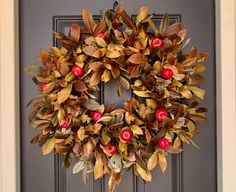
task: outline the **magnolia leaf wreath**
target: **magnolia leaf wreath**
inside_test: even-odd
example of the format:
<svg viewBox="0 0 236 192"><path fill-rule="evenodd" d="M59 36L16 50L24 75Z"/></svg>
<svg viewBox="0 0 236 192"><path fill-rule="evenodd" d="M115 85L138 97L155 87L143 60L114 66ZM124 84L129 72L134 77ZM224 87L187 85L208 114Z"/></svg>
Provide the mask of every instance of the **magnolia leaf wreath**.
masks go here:
<svg viewBox="0 0 236 192"><path fill-rule="evenodd" d="M183 54L182 50L190 40L185 40L186 34L186 29L183 23L179 22L169 25L168 15L164 16L159 27L156 26L148 12L148 6L141 7L136 18L132 19L123 8L121 4L115 3L113 10L103 12L99 23L95 22L89 10L83 8L82 15L84 25L83 29L77 24L71 24L69 36L54 31L55 37L62 42L62 47L52 47L49 52L41 48L39 56L43 66L31 65L26 67L25 71L33 75L33 81L39 88L41 93L30 101L33 105L33 110L29 118L30 124L38 132L30 143L38 143L42 146L43 156L53 151L64 156L63 168L68 168L72 159L78 160L73 169L73 173L83 172L83 178L87 183L88 174L93 172L95 179L101 179L107 172L110 176L108 186L109 192L114 191L115 186L120 183L122 174L133 166L136 175L147 181L151 181L152 177L151 172L158 164L163 172L167 169L166 157L169 153L174 154L182 152L182 143L197 145L192 141L192 137L198 133L196 123L204 121L206 109L197 107L199 102L204 97L205 91L197 86L204 78L199 74L205 71L205 66L201 63L207 59L208 53L198 53L196 48L192 47L189 54ZM105 106L97 101L100 90L100 84L109 82L115 80L118 95L122 95L122 89L132 89L134 97L123 103L123 108L117 108L115 103Z"/></svg>

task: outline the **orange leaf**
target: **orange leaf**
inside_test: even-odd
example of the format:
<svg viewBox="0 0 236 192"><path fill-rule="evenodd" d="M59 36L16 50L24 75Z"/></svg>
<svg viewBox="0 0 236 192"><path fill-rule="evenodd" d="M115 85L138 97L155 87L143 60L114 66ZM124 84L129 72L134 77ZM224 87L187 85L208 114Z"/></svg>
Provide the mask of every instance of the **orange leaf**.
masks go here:
<svg viewBox="0 0 236 192"><path fill-rule="evenodd" d="M73 39L75 39L76 42L79 42L80 36L80 26L77 24L72 24L70 30L70 34Z"/></svg>

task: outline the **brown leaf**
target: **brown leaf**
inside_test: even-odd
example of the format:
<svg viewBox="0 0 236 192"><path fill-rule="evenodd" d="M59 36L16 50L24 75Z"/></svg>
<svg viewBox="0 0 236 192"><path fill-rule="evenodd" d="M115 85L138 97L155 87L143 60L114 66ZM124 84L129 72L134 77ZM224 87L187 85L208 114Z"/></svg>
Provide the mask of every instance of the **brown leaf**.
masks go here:
<svg viewBox="0 0 236 192"><path fill-rule="evenodd" d="M80 26L77 24L72 24L70 30L70 34L73 39L75 39L76 42L79 42L80 38Z"/></svg>
<svg viewBox="0 0 236 192"><path fill-rule="evenodd" d="M118 78L116 77L120 76L120 70L118 66L116 65L111 65L112 69L111 68L111 73L114 78Z"/></svg>
<svg viewBox="0 0 236 192"><path fill-rule="evenodd" d="M147 58L143 55L140 53L134 53L136 54L132 54L129 58L128 61L133 64L145 64L147 62Z"/></svg>
<svg viewBox="0 0 236 192"><path fill-rule="evenodd" d="M184 24L180 22L177 22L173 24L166 29L163 33L164 36L168 36L172 35L177 34L182 30L186 28L185 27Z"/></svg>
<svg viewBox="0 0 236 192"><path fill-rule="evenodd" d="M48 139L46 143L44 144L42 148L43 154L44 155L46 155L50 153L54 148L56 139L53 137L49 139Z"/></svg>
<svg viewBox="0 0 236 192"><path fill-rule="evenodd" d="M84 82L80 80L77 80L74 84L74 86L75 90L79 92L83 92L83 91L87 90L87 88Z"/></svg>
<svg viewBox="0 0 236 192"><path fill-rule="evenodd" d="M147 143L149 144L151 140L151 136L147 128L145 128L145 135Z"/></svg>
<svg viewBox="0 0 236 192"><path fill-rule="evenodd" d="M95 26L94 32L94 36L95 36L102 32L106 29L106 24L105 20L103 20Z"/></svg>
<svg viewBox="0 0 236 192"><path fill-rule="evenodd" d="M60 92L58 92L57 96L59 104L60 104L67 100L70 95L70 94L72 90L72 84L68 84L67 87L63 88Z"/></svg>
<svg viewBox="0 0 236 192"><path fill-rule="evenodd" d="M55 86L55 82L51 82L49 83L44 87L43 92L45 94L51 92Z"/></svg>
<svg viewBox="0 0 236 192"><path fill-rule="evenodd" d="M92 36L93 34L93 30L95 23L91 14L89 10L87 9L83 9L82 11L82 15L83 21L85 25L85 27Z"/></svg>
<svg viewBox="0 0 236 192"><path fill-rule="evenodd" d="M87 46L82 49L82 50L85 54L93 57L95 52L98 50L96 47L92 46Z"/></svg>
<svg viewBox="0 0 236 192"><path fill-rule="evenodd" d="M165 14L161 21L160 28L160 33L162 33L168 28L169 24L169 18L168 14Z"/></svg>
<svg viewBox="0 0 236 192"><path fill-rule="evenodd" d="M36 76L34 75L39 75L43 72L43 68L37 65L29 65L25 67L24 70L25 72L31 75Z"/></svg>
<svg viewBox="0 0 236 192"><path fill-rule="evenodd" d="M91 63L89 66L92 70L97 71L98 71L105 65L101 62L93 62L95 63Z"/></svg>
<svg viewBox="0 0 236 192"><path fill-rule="evenodd" d="M150 97L151 91L148 90L144 91L135 91L137 90L133 91L134 94L140 97Z"/></svg>

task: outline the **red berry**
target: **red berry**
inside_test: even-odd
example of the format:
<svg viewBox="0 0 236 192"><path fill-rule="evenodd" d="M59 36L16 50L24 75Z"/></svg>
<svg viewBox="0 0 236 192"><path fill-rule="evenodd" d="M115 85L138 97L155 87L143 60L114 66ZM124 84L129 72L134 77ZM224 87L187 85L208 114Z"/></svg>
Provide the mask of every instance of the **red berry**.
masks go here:
<svg viewBox="0 0 236 192"><path fill-rule="evenodd" d="M42 83L39 87L40 90L43 94L44 92L45 87L49 84L47 83Z"/></svg>
<svg viewBox="0 0 236 192"><path fill-rule="evenodd" d="M161 39L157 37L154 37L151 41L151 47L154 48L159 47L163 47L164 45L164 40Z"/></svg>
<svg viewBox="0 0 236 192"><path fill-rule="evenodd" d="M173 76L173 71L171 69L167 68L166 68L162 70L161 74L163 78L167 79L171 79Z"/></svg>
<svg viewBox="0 0 236 192"><path fill-rule="evenodd" d="M125 129L121 131L120 134L120 139L125 142L129 142L132 138L132 133L129 129Z"/></svg>
<svg viewBox="0 0 236 192"><path fill-rule="evenodd" d="M162 122L164 118L167 118L168 116L168 112L164 109L158 109L155 114L155 117L158 122Z"/></svg>
<svg viewBox="0 0 236 192"><path fill-rule="evenodd" d="M105 147L110 154L113 155L115 154L117 150L116 146L114 146L109 144L105 146Z"/></svg>
<svg viewBox="0 0 236 192"><path fill-rule="evenodd" d="M94 112L93 113L93 119L94 121L98 121L102 116L102 113L98 111Z"/></svg>
<svg viewBox="0 0 236 192"><path fill-rule="evenodd" d="M66 117L60 125L61 128L67 128L69 124L69 119L67 118Z"/></svg>
<svg viewBox="0 0 236 192"><path fill-rule="evenodd" d="M161 148L162 149L167 149L169 146L169 141L165 138L160 138L157 143L157 146Z"/></svg>
<svg viewBox="0 0 236 192"><path fill-rule="evenodd" d="M102 32L101 32L95 36L103 39L105 39L105 34Z"/></svg>
<svg viewBox="0 0 236 192"><path fill-rule="evenodd" d="M80 68L82 67L75 65L77 66L73 66L72 69L73 76L74 75L78 77L82 76L84 72L83 68Z"/></svg>

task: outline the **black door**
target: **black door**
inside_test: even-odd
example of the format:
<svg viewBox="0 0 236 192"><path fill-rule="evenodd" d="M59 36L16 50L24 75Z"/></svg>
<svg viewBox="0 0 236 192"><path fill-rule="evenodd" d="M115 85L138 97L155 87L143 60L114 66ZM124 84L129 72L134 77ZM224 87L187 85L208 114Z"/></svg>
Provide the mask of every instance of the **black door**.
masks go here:
<svg viewBox="0 0 236 192"><path fill-rule="evenodd" d="M195 142L202 148L199 150L191 146L184 146L184 152L180 155L173 155L168 157L168 169L163 175L158 167L153 174L153 179L151 183L145 183L141 180L136 178L132 170L126 173L116 191L121 192L125 191L132 192L199 192L217 192L216 173L216 108L215 91L216 93L215 74L215 66L214 11L214 0L148 0L144 1L140 0L133 1L129 0L122 0L129 14L136 14L139 8L144 5L149 6L151 13L156 12L162 14L168 11L172 22L182 20L186 24L191 41L189 45L194 45L209 53L209 58L206 64L208 71L204 74L206 81L201 86L208 90L205 99L201 106L208 107L207 121L200 126L200 134L196 137ZM60 157L56 155L51 155L43 157L40 150L37 145L30 145L29 142L34 133L28 124L28 114L31 108L25 108L26 103L36 94L36 88L31 82L31 77L26 75L23 70L24 66L37 62L36 57L40 48L49 48L57 43L53 38L52 31L54 30L68 34L70 24L76 22L81 24L81 12L82 8L89 8L94 15L98 15L100 9L109 9L113 6L113 1L105 0L94 1L70 0L65 1L61 0L20 0L21 54L21 127L22 181L22 192L102 192L107 191L106 184L108 178L98 181L94 181L91 175L89 185L84 185L82 179L82 175L73 175L71 168L66 172L60 169ZM115 102L119 104L131 97L131 91L126 91L121 98L117 98L112 82L102 88L103 96L103 100L105 104ZM156 17L154 22L159 23L160 18Z"/></svg>

